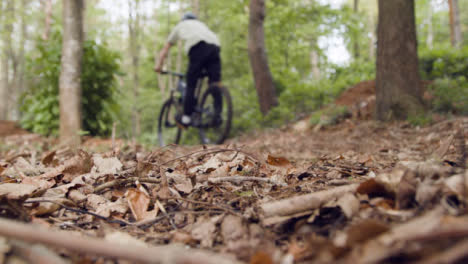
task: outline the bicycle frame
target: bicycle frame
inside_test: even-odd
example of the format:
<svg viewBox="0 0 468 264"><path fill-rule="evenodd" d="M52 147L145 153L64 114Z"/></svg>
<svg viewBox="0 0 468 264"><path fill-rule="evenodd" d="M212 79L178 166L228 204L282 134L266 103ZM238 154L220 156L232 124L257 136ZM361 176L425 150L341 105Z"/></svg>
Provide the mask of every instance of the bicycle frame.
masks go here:
<svg viewBox="0 0 468 264"><path fill-rule="evenodd" d="M161 74L170 75L174 76L178 78L176 87L173 87L170 91L170 97L168 98L174 99L174 93L177 92L181 95L181 99L182 97L182 92L179 88L180 86L185 85L186 90L185 74L176 72L168 71L162 71ZM207 75L204 71L200 77L199 77L194 93L194 97L196 101L196 104L195 111L199 111L198 107L201 102L200 102L202 91L203 83L207 78L206 79Z"/></svg>

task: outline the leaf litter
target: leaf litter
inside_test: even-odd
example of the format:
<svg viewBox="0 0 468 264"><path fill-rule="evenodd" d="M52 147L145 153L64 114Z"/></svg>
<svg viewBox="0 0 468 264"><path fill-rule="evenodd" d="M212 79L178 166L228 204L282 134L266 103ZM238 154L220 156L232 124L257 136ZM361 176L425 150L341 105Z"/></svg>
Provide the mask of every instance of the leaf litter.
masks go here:
<svg viewBox="0 0 468 264"><path fill-rule="evenodd" d="M31 256L39 255L54 263L80 262L85 263L102 263L114 260L136 262L175 263L418 263L461 263L468 260L468 217L467 212L468 174L466 170L468 118L456 118L422 128L413 128L404 123L382 124L371 121L346 120L334 126L296 131L293 126L234 139L224 146L172 146L145 151L123 146L103 153L92 149L73 151L67 148L51 149L51 140L24 133L0 138L2 149L0 153L0 215L0 260L8 261L14 257L31 261ZM35 248L34 244L41 244L42 248Z"/></svg>

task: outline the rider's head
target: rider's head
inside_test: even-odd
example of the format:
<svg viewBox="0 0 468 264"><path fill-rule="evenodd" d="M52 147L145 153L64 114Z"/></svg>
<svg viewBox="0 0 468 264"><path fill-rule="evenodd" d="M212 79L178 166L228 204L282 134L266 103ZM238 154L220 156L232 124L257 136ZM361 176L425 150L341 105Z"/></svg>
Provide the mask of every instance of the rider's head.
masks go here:
<svg viewBox="0 0 468 264"><path fill-rule="evenodd" d="M197 16L195 15L191 12L186 12L182 17L181 21L182 19L182 21L192 19L197 19Z"/></svg>

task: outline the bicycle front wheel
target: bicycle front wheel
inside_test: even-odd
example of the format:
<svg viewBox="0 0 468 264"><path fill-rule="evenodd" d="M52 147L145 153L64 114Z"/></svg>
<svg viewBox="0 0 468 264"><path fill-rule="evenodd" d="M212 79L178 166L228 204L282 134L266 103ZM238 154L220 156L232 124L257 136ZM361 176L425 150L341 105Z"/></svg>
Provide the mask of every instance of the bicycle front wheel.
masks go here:
<svg viewBox="0 0 468 264"><path fill-rule="evenodd" d="M232 100L228 90L224 87L212 86L202 95L200 117L201 123L199 129L199 134L202 144L221 144L228 136L230 131L232 119Z"/></svg>
<svg viewBox="0 0 468 264"><path fill-rule="evenodd" d="M159 145L162 147L172 143L177 144L179 143L182 131L180 127L177 126L176 122L175 117L177 113L176 103L172 99L168 99L163 105L160 112L158 126L158 135Z"/></svg>

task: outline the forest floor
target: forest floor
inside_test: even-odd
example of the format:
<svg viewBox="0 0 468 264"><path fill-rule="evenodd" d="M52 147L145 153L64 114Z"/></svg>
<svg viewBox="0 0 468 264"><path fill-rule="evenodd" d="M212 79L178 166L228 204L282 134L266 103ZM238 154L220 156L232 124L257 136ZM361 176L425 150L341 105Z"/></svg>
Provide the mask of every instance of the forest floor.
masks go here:
<svg viewBox="0 0 468 264"><path fill-rule="evenodd" d="M335 103L348 106L352 114L333 125L312 125L305 120L277 129L251 133L230 140L223 146L173 146L148 150L131 147L120 141L88 139L78 153L65 147L59 147L51 140L23 131L10 122L0 123L0 216L0 261L22 258L35 263L39 259L45 263L109 263L113 260L126 260L132 263L250 263L462 263L468 260L468 217L467 212L468 174L465 170L467 157L468 117L454 117L423 127L415 127L405 122L380 123L370 119L375 101L372 82L362 82L344 93Z"/></svg>

